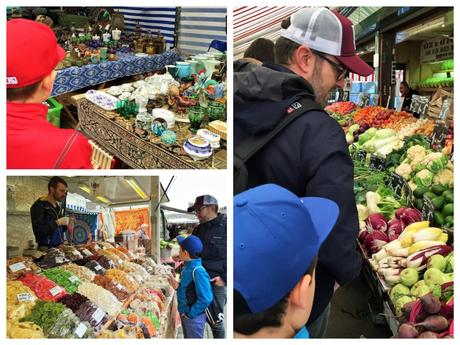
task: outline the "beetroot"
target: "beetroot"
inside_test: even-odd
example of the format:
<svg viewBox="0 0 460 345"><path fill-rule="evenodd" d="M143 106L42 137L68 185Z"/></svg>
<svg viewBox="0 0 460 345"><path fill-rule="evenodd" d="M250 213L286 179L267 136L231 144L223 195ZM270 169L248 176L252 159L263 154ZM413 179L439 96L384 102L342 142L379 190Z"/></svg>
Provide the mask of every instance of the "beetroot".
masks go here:
<svg viewBox="0 0 460 345"><path fill-rule="evenodd" d="M402 220L398 219L393 219L388 222L388 227L387 231L388 237L390 242L397 239L405 227L405 223Z"/></svg>
<svg viewBox="0 0 460 345"><path fill-rule="evenodd" d="M417 338L438 338L437 334L433 332L429 331L425 331L425 332L420 333Z"/></svg>
<svg viewBox="0 0 460 345"><path fill-rule="evenodd" d="M383 232L378 230L370 231L366 238L364 244L368 252L373 254L378 252L385 244L389 242L387 235Z"/></svg>
<svg viewBox="0 0 460 345"><path fill-rule="evenodd" d="M372 214L368 216L368 217L365 221L368 226L369 227L374 230L378 230L383 232L387 231L387 224L385 216L381 214Z"/></svg>
<svg viewBox="0 0 460 345"><path fill-rule="evenodd" d="M423 310L428 314L435 314L439 312L441 308L441 304L440 300L431 293L429 293L421 297L422 307L423 305Z"/></svg>
<svg viewBox="0 0 460 345"><path fill-rule="evenodd" d="M415 338L418 336L418 332L416 328L412 324L408 323L404 323L400 325L398 329L398 337L401 338Z"/></svg>
<svg viewBox="0 0 460 345"><path fill-rule="evenodd" d="M449 323L447 319L445 317L438 315L429 315L424 321L419 323L415 324L416 327L423 327L425 330L437 332L441 332L445 330L449 327Z"/></svg>

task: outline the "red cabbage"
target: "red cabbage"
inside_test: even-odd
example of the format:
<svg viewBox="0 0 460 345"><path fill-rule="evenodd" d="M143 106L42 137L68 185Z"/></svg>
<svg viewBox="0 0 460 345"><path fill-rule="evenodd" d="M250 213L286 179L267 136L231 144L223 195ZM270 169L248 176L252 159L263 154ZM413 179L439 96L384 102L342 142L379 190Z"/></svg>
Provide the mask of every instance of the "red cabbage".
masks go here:
<svg viewBox="0 0 460 345"><path fill-rule="evenodd" d="M388 232L387 230L388 237L390 242L397 239L405 227L405 223L400 219L393 219L388 222Z"/></svg>
<svg viewBox="0 0 460 345"><path fill-rule="evenodd" d="M387 225L385 216L381 214L373 214L369 215L365 222L367 226L371 228L373 230L378 230L384 232L388 231L387 230Z"/></svg>
<svg viewBox="0 0 460 345"><path fill-rule="evenodd" d="M374 230L370 232L369 233L366 238L364 244L368 252L373 254L378 252L385 244L389 242L389 240L387 236L384 232L378 230Z"/></svg>
<svg viewBox="0 0 460 345"><path fill-rule="evenodd" d="M416 222L418 222L422 220L422 216L421 212L417 209L413 208L406 208L402 214L400 219L406 224L406 226Z"/></svg>

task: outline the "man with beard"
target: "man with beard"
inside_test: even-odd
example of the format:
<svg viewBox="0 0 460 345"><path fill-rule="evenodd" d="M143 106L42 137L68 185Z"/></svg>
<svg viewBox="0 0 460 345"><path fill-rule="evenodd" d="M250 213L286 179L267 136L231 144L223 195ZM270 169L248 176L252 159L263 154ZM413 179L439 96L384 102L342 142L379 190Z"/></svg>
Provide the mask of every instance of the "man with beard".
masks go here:
<svg viewBox="0 0 460 345"><path fill-rule="evenodd" d="M54 176L49 180L48 187L48 195L39 198L32 206L30 210L33 230L38 247L38 250L44 251L52 247L56 247L63 243L66 239L65 235L67 225L69 224L69 217L63 216L65 207L61 208L61 202L65 199L67 192L67 183L62 178Z"/></svg>
<svg viewBox="0 0 460 345"><path fill-rule="evenodd" d="M193 231L193 235L197 236L203 242L203 250L201 254L202 262L203 266L209 274L213 293L213 301L212 303L214 314L220 321L214 324L210 323L213 334L213 338L225 338L224 307L226 303L227 251L227 244L226 229L227 219L225 214L218 213L218 202L212 195L203 195L197 197L193 205L186 210L195 213L200 223Z"/></svg>
<svg viewBox="0 0 460 345"><path fill-rule="evenodd" d="M335 120L322 110L332 89L344 86L344 79L349 71L365 76L370 75L374 70L356 55L354 32L351 22L345 17L326 8L306 8L295 13L282 24L281 36L275 44L275 64L258 65L245 62L236 62L234 75L235 101L235 155L247 150L248 142L268 136L278 124L291 114L306 110L245 162L248 172L246 189L268 183L278 184L300 197L319 197L331 199L339 205L340 214L334 229L320 248L316 273L316 288L313 307L307 326L311 338L323 337L326 329L330 311L330 301L336 288L356 278L360 272L362 261L355 244L359 229L356 205L353 192L353 165L342 128ZM313 107L304 106L306 99L317 102Z"/></svg>

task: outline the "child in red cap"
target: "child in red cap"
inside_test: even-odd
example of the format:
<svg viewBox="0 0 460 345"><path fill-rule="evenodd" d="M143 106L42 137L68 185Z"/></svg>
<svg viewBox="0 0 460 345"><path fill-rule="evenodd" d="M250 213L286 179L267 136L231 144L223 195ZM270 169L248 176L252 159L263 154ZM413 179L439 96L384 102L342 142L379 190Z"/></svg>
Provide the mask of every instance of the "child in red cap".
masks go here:
<svg viewBox="0 0 460 345"><path fill-rule="evenodd" d="M59 129L46 121L48 107L42 103L50 97L56 75L55 67L65 56L65 51L58 44L53 31L46 25L29 20L21 19L7 21L7 169L37 169L41 168L84 169L92 169L91 160L91 147L88 141L80 132L70 129Z"/></svg>

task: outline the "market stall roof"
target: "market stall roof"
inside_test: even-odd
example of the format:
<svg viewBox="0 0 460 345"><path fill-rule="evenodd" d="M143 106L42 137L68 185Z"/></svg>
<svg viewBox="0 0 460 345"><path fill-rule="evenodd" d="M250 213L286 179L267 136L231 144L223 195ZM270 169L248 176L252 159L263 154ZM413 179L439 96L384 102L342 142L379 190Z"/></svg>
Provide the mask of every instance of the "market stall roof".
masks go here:
<svg viewBox="0 0 460 345"><path fill-rule="evenodd" d="M78 177L64 177L69 186L68 187L69 192L80 194L86 198L101 205L110 206L115 206L125 204L134 203L149 202L150 198L151 184L151 176L80 176ZM161 203L169 202L169 198L165 193L163 186L161 186L161 196L163 196Z"/></svg>

